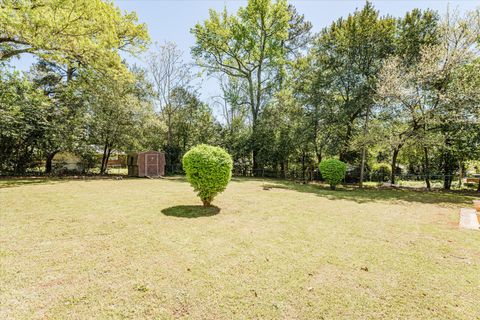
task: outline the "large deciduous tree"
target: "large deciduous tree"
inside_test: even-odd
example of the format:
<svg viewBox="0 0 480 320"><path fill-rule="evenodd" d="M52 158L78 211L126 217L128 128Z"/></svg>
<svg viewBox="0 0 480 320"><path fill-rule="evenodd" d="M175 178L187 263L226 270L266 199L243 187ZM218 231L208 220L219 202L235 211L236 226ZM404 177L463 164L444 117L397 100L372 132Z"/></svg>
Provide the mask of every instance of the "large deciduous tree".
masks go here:
<svg viewBox="0 0 480 320"><path fill-rule="evenodd" d="M192 74L187 64L183 62L183 52L179 50L176 44L172 42L167 42L161 45L156 45L154 49L148 56L147 61L148 69L155 94L154 97L155 103L159 116L165 124L167 129L166 136L166 141L164 141L163 146L167 154L167 171L172 171L175 154L174 142L174 119L182 105L175 102L175 92L179 92L182 90L188 90L192 79Z"/></svg>
<svg viewBox="0 0 480 320"><path fill-rule="evenodd" d="M401 68L415 72L422 59L422 48L438 44L439 31L438 28L438 15L434 12L429 10L425 11L414 9L397 22L396 54L386 61L380 74L380 79L377 94L377 101L380 107L379 117L386 128L385 132L387 139L387 144L391 150L391 164L390 183L395 184L395 174L397 170L397 161L400 150L405 145L408 140L414 138L420 125L418 117L415 113L415 107L416 101L411 99L397 100L404 107L400 109L398 104L389 103L388 98L394 94L398 94L401 90L402 86L396 87L391 81L392 72L395 73ZM389 94L385 91L388 87L391 90ZM387 98L387 100L382 100L382 97Z"/></svg>
<svg viewBox="0 0 480 320"><path fill-rule="evenodd" d="M198 23L192 30L196 40L196 44L192 49L192 53L198 64L210 73L221 73L241 80L245 84L249 104L252 129L251 147L253 158L253 170L258 169L259 165L257 156L260 147L256 140L258 122L262 111L277 86L278 75L284 62L286 50L284 44L289 36L289 21L291 17L285 0L274 2L270 0L249 0L247 6L239 9L237 15L229 15L226 10L222 12L210 11L210 17L202 23Z"/></svg>
<svg viewBox="0 0 480 320"><path fill-rule="evenodd" d="M37 150L41 147L44 140L44 136L51 130L51 126L47 118L49 114L49 101L42 91L36 88L26 77L22 77L20 74L7 72L0 69L0 172L6 172L19 174L23 174L26 170L34 165L39 158Z"/></svg>
<svg viewBox="0 0 480 320"><path fill-rule="evenodd" d="M93 66L99 70L125 70L118 52L125 51L136 53L142 50L148 41L146 26L137 22L137 17L135 13L123 13L109 1L97 0L1 0L0 5L0 61L5 61L25 53L33 54L45 60L64 65L72 65Z"/></svg>
<svg viewBox="0 0 480 320"><path fill-rule="evenodd" d="M343 145L339 155L342 160L352 160L350 153L350 145L356 129L360 126L364 136L367 134L369 120L374 105L373 96L375 88L377 75L384 59L394 52L395 19L388 17L381 17L373 7L368 1L363 8L354 12L345 19L341 18L322 31L316 41L311 54L315 60L313 72L321 72L329 78L326 83L329 92L335 93L331 96L340 107L338 117L342 119L342 125L345 131L342 135ZM364 143L362 147L361 175L360 181L363 177L363 168L365 160L366 147Z"/></svg>
<svg viewBox="0 0 480 320"><path fill-rule="evenodd" d="M128 151L141 147L143 133L143 129L148 126L148 122L153 111L150 102L149 92L145 87L145 77L141 70L133 71L134 79L127 78L120 80L105 79L102 75L94 74L89 74L88 81L84 85L82 95L86 100L88 116L87 129L90 144L102 146L103 150L103 155L101 163L100 173L106 173L108 161L112 150L117 149Z"/></svg>
<svg viewBox="0 0 480 320"><path fill-rule="evenodd" d="M42 89L49 101L47 120L49 125L49 129L44 135L40 149L45 160L45 173L50 174L52 171L52 161L56 154L62 151L73 151L81 142L83 135L82 127L85 119L85 105L78 89L79 84L83 79L68 79L68 71L53 63L42 60L31 68L29 74L36 88Z"/></svg>
<svg viewBox="0 0 480 320"><path fill-rule="evenodd" d="M388 108L395 123L401 122L400 130L397 134L397 142L396 149L398 150L407 138L416 137L423 148L423 169L427 186L430 189L430 157L429 142L434 141L429 137L435 134L435 140L443 142L438 147L441 154L440 161L443 168L444 188L450 189L453 175L458 161L457 157L459 149L465 148L466 144L461 142L463 134L457 134L467 129L466 125L475 117L467 112L462 107L467 106L465 96L471 95L468 85L463 85L461 81L455 81L461 73L470 66L477 55L477 43L480 32L478 21L478 15L472 14L462 17L454 13L446 16L439 25L438 38L438 43L421 45L418 61L413 68L398 57L393 57L386 62L381 73L377 94L385 101L384 107ZM391 166L395 166L395 148Z"/></svg>

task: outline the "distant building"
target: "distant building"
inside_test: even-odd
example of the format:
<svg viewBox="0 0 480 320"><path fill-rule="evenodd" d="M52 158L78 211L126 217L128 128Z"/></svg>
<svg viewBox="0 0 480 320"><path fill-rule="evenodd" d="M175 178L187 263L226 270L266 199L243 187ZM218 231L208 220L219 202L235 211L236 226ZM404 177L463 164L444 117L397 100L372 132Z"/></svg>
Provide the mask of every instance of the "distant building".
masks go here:
<svg viewBox="0 0 480 320"><path fill-rule="evenodd" d="M77 171L79 172L84 170L82 165L81 158L73 153L69 152L58 152L52 160L52 167L54 172L65 171Z"/></svg>
<svg viewBox="0 0 480 320"><path fill-rule="evenodd" d="M87 171L92 167L84 167L87 165L83 162L81 157L72 152L64 151L65 152L60 152L55 155L52 162L53 171L58 173L61 172L83 172ZM127 165L127 155L122 151L116 150L112 150L107 164L107 168L125 168ZM94 153L94 159L95 167L101 163L103 155L103 151L100 147L92 146Z"/></svg>

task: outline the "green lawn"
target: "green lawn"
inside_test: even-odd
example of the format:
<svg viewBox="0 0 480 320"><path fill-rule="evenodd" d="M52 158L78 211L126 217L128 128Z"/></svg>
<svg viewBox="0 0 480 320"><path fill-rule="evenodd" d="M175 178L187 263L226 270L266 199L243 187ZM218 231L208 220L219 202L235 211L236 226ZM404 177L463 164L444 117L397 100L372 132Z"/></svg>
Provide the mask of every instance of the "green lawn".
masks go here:
<svg viewBox="0 0 480 320"><path fill-rule="evenodd" d="M0 180L0 319L152 319L352 319L480 319L480 232L457 229L459 207L470 206L471 196L453 193L382 190L341 190L334 192L315 185L301 185L287 182L235 179L214 202L217 207L204 210L188 184L180 178L157 180L140 179L75 181L63 180Z"/></svg>

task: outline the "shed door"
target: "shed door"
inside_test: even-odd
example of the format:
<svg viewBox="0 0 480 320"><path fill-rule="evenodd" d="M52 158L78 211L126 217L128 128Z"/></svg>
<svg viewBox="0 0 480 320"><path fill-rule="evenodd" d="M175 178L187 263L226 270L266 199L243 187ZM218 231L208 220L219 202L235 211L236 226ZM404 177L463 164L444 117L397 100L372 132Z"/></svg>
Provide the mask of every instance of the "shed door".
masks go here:
<svg viewBox="0 0 480 320"><path fill-rule="evenodd" d="M145 168L146 176L158 176L159 174L159 164L158 166L159 160L159 154L146 154L145 157Z"/></svg>

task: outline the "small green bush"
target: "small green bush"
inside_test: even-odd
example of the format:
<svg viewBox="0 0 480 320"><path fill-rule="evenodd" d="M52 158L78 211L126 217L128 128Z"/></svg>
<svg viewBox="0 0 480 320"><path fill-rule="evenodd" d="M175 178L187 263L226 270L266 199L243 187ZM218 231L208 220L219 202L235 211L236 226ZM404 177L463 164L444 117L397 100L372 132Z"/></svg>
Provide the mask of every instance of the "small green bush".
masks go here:
<svg viewBox="0 0 480 320"><path fill-rule="evenodd" d="M388 180L391 174L391 167L389 164L383 163L376 163L372 166L371 173L371 180L379 182L383 182Z"/></svg>
<svg viewBox="0 0 480 320"><path fill-rule="evenodd" d="M335 190L336 185L337 185L345 178L346 170L346 164L340 160L332 159L327 159L329 160L324 160L320 162L319 167L322 177L329 183L331 190Z"/></svg>
<svg viewBox="0 0 480 320"><path fill-rule="evenodd" d="M191 149L184 155L182 160L183 168L186 173L186 177L205 206L209 206L216 195L224 191L231 178L233 162L231 157L223 148L200 144Z"/></svg>

